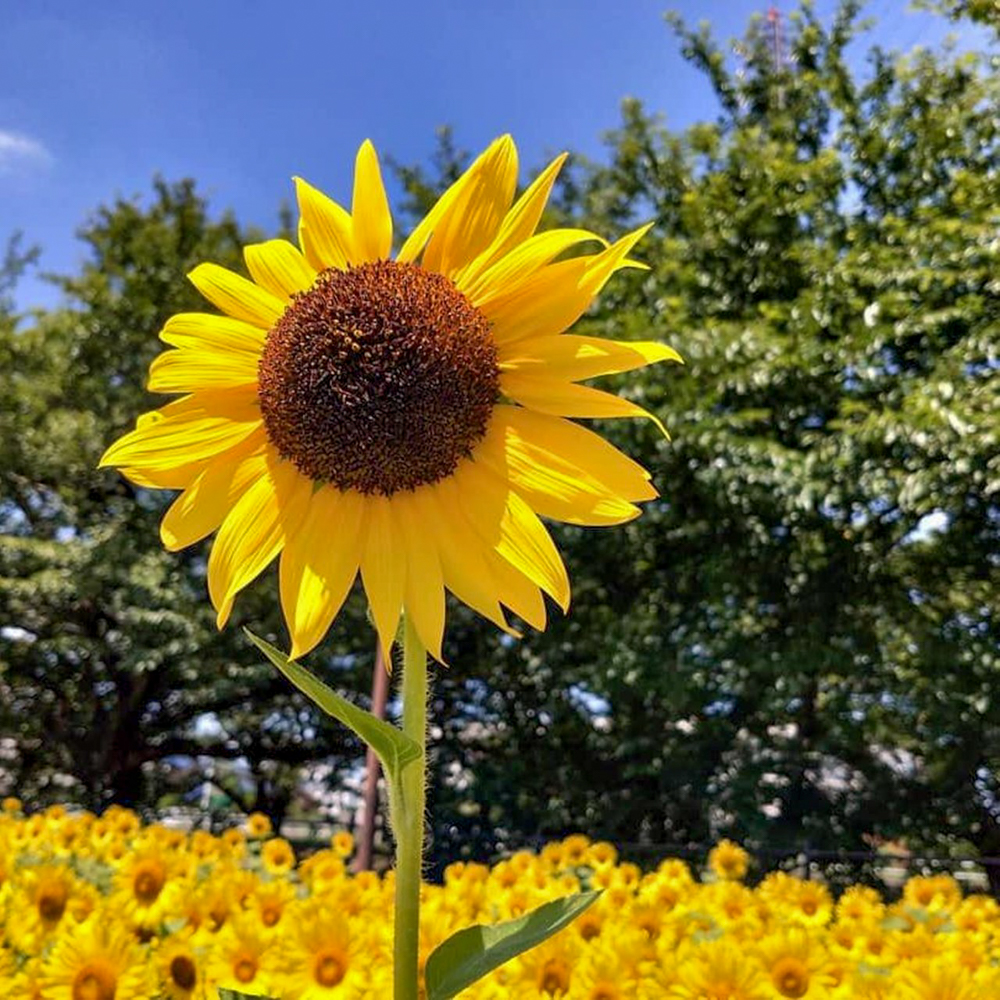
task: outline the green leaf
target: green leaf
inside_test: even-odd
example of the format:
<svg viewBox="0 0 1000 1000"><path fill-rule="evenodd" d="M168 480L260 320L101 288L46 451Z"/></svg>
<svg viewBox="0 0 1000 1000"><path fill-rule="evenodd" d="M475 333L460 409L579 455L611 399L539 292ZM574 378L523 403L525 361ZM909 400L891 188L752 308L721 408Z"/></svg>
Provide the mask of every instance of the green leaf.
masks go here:
<svg viewBox="0 0 1000 1000"><path fill-rule="evenodd" d="M219 988L218 992L219 1000L274 1000L274 998L259 994L249 994L230 989Z"/></svg>
<svg viewBox="0 0 1000 1000"><path fill-rule="evenodd" d="M388 776L392 779L409 763L420 756L420 748L413 740L393 725L352 704L276 648L247 629L243 629L249 638L284 675L326 713L350 728L376 752Z"/></svg>
<svg viewBox="0 0 1000 1000"><path fill-rule="evenodd" d="M520 918L493 925L475 925L457 932L436 948L427 961L425 975L427 1000L447 1000L517 955L534 947L568 925L597 900L601 890L577 894L546 903Z"/></svg>

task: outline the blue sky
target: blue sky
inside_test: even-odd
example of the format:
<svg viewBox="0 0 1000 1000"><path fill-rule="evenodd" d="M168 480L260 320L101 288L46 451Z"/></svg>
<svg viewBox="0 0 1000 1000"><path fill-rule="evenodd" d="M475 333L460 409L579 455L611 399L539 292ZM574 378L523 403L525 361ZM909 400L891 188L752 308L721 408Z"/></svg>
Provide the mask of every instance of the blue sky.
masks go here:
<svg viewBox="0 0 1000 1000"><path fill-rule="evenodd" d="M621 97L638 96L678 128L716 113L706 83L682 61L661 13L671 5L691 21L708 19L722 38L740 34L748 18L769 5L755 0L493 0L304 0L280 4L240 0L97 0L65 2L6 0L0 44L0 241L17 228L43 247L42 268L62 272L77 268L85 250L73 233L94 207L118 195L144 194L157 171L169 179L194 176L215 210L232 207L241 221L273 229L278 204L292 194L290 175L300 174L337 197L348 200L354 151L364 137L405 163L424 160L433 149L435 128L451 123L461 146L477 150L497 134L510 130L519 145L524 172L564 147L600 157L600 134L616 125ZM906 11L906 0L872 0L867 10L881 21L874 35L884 44L904 48L941 39L944 22ZM28 277L18 290L19 307L54 303L54 293L36 277ZM834 0L816 0L821 15L835 8Z"/></svg>

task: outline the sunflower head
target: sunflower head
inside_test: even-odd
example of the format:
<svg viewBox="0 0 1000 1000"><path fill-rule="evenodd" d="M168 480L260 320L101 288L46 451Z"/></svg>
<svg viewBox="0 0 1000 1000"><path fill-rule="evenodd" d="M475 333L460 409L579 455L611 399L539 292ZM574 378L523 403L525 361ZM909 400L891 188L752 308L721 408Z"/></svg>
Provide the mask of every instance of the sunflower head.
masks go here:
<svg viewBox="0 0 1000 1000"><path fill-rule="evenodd" d="M268 836L272 831L272 826L270 818L266 814L259 812L253 812L247 817L246 824L247 835L252 838L258 839Z"/></svg>
<svg viewBox="0 0 1000 1000"><path fill-rule="evenodd" d="M749 854L737 844L727 839L723 839L712 849L709 855L709 866L718 879L740 881L745 877L749 866Z"/></svg>
<svg viewBox="0 0 1000 1000"><path fill-rule="evenodd" d="M178 550L217 531L208 566L209 592L223 626L238 593L280 555L280 592L294 657L307 652L322 638L359 574L386 654L404 609L429 652L440 660L447 591L512 634L508 611L538 629L546 625L545 593L566 610L570 581L540 516L581 525L614 525L638 516L637 502L655 497L649 474L574 420L649 415L634 402L581 383L680 356L655 340L623 343L566 333L616 270L643 266L628 256L648 226L609 243L580 228L535 232L564 157L559 157L515 199L519 159L506 135L486 149L393 253L393 225L375 150L367 141L358 152L350 212L298 178L299 246L277 239L245 248L248 279L211 263L199 264L189 278L224 315L186 313L169 318L161 336L172 348L153 361L148 388L181 397L144 418L102 458L144 487L180 489L160 528L165 545Z"/></svg>
<svg viewBox="0 0 1000 1000"><path fill-rule="evenodd" d="M334 852L341 858L349 858L354 851L355 847L355 843L353 835L348 830L340 830L333 834L331 841L331 846Z"/></svg>
<svg viewBox="0 0 1000 1000"><path fill-rule="evenodd" d="M259 364L259 399L264 426L276 449L309 479L364 494L388 496L447 478L483 437L499 393L497 353L486 318L444 277L407 262L375 261L345 270L325 270L308 291L298 294L269 333Z"/></svg>
<svg viewBox="0 0 1000 1000"><path fill-rule="evenodd" d="M168 1000L193 1000L204 988L204 975L203 964L199 953L194 946L189 932L163 940L156 950L155 957L161 988Z"/></svg>
<svg viewBox="0 0 1000 1000"><path fill-rule="evenodd" d="M266 871L274 875L285 875L295 866L295 853L289 842L285 839L276 837L269 840L264 844L261 853L261 861Z"/></svg>
<svg viewBox="0 0 1000 1000"><path fill-rule="evenodd" d="M43 996L69 1000L139 1000L150 995L150 975L143 956L126 930L108 912L102 921L96 916L58 936L52 950L45 959L39 979Z"/></svg>

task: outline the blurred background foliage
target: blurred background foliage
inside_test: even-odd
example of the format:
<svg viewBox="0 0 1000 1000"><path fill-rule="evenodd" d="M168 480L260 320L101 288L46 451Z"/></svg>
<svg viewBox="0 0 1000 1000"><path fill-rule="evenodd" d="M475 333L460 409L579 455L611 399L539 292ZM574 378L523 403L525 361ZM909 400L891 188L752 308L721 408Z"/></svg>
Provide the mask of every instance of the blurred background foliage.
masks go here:
<svg viewBox="0 0 1000 1000"><path fill-rule="evenodd" d="M619 338L663 338L688 362L624 377L616 388L662 415L673 441L640 424L610 422L602 430L651 470L663 497L623 530L553 528L575 584L572 610L514 644L461 608L450 615L446 669L434 671L431 861L476 856L579 829L641 851L731 836L762 847L864 848L892 839L916 848L1000 855L1000 712L996 598L1000 573L1000 173L997 169L1000 81L992 1L938 4L942 16L981 23L982 50L868 51L858 3L847 0L825 21L806 3L791 15L780 51L764 18L729 53L708 29L668 18L678 44L719 100L716 120L672 132L656 110L626 99L602 163L572 157L549 218L613 235L640 220L655 220L641 251L652 270L619 274L579 330ZM156 527L170 497L137 489L95 464L108 443L158 402L142 389L161 325L172 312L201 307L182 275L203 259L241 268L240 245L263 235L211 214L193 182L156 180L150 196L100 207L79 232L90 253L80 273L53 277L64 294L61 307L17 317L9 293L33 252L12 238L0 276L0 758L4 783L33 805L72 800L94 809L116 800L154 812L216 790L240 809L261 808L275 818L316 812L302 779L335 790L357 774L362 751L345 730L325 722L254 654L237 627L243 622L286 646L270 576L250 590L228 630L217 634L205 592L205 547L165 554ZM309 666L365 704L373 675L372 634L357 594ZM429 167L392 164L406 195L401 215L411 223L469 159L445 129Z"/></svg>

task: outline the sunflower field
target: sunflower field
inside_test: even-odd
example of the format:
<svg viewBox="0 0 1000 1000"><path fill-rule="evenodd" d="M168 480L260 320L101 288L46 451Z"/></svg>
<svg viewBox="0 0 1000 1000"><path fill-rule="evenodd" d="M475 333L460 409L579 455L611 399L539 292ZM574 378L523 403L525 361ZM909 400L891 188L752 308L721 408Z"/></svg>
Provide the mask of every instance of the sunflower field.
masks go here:
<svg viewBox="0 0 1000 1000"><path fill-rule="evenodd" d="M461 997L594 1000L767 1000L784 997L811 1000L986 1000L1000 996L1000 906L990 897L965 894L951 876L911 877L898 900L889 904L870 886L853 886L835 900L824 885L775 871L753 888L744 884L750 859L743 849L724 840L712 851L701 879L684 862L670 858L648 873L618 858L614 846L579 835L546 845L539 853L520 852L489 867L464 862L449 867L442 885L424 885L420 963L441 940L464 926L514 918L552 898L583 887L603 888L601 898L566 930L505 965ZM300 860L260 813L219 836L142 824L135 812L112 806L101 816L55 808L25 817L17 800L6 800L0 822L0 996L28 1000L214 1000L221 989L293 1000L387 997L391 989L393 877L347 870L354 842L349 832L335 834L329 847Z"/></svg>

